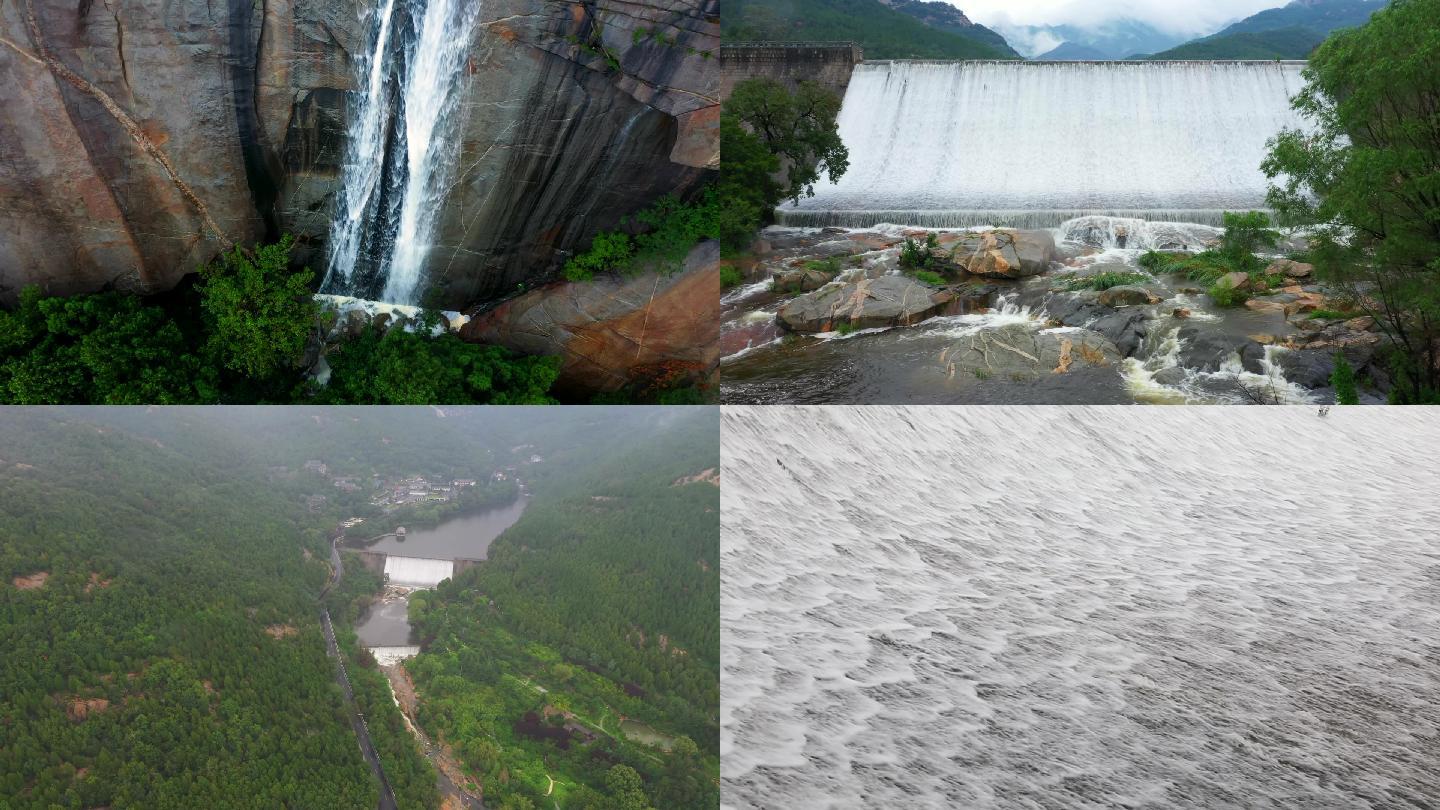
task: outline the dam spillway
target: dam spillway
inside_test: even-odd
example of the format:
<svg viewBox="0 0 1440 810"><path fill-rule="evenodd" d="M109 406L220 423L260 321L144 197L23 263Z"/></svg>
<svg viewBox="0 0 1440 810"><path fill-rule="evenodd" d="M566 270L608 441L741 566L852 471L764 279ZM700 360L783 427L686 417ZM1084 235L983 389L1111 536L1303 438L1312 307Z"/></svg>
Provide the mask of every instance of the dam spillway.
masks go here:
<svg viewBox="0 0 1440 810"><path fill-rule="evenodd" d="M388 555L385 561L384 571L389 584L414 587L433 587L443 580L453 577L455 566L453 560L407 557Z"/></svg>
<svg viewBox="0 0 1440 810"><path fill-rule="evenodd" d="M933 227L996 225L1049 228L1087 214L1132 217L1149 220L1219 224L1224 211L1264 209L1267 181L1260 168L1268 140L1286 128L1303 128L1289 100L1303 88L1303 62L1109 62L1065 63L892 61L862 63L855 68L838 121L840 134L849 151L850 167L837 184L817 183L815 196L778 210L784 225L868 227L882 222Z"/></svg>

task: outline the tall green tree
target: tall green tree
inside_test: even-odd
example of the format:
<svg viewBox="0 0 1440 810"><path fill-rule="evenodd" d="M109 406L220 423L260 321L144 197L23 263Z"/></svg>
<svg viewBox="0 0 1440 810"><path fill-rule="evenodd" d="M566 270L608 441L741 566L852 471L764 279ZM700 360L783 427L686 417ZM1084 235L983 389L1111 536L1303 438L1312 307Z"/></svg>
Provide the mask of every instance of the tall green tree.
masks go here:
<svg viewBox="0 0 1440 810"><path fill-rule="evenodd" d="M1268 199L1286 225L1314 228L1312 257L1322 276L1374 317L1395 348L1393 367L1397 384L1391 399L1400 402L1436 401L1440 390L1440 25L1440 0L1396 0L1364 26L1333 35L1314 53L1306 70L1307 85L1292 103L1313 129L1285 131L1272 141L1263 169L1274 182Z"/></svg>
<svg viewBox="0 0 1440 810"><path fill-rule="evenodd" d="M295 240L288 233L277 243L258 247L251 253L237 248L200 269L202 306L212 324L210 347L212 353L225 367L252 377L263 377L298 364L319 312L319 306L309 291L313 273L308 269L289 271L289 254Z"/></svg>
<svg viewBox="0 0 1440 810"><path fill-rule="evenodd" d="M797 201L802 196L813 196L813 186L824 174L834 183L848 170L848 152L839 135L836 120L841 107L841 98L817 83L801 81L793 92L774 79L756 78L739 82L722 107L722 139L724 131L724 118L728 116L755 136L765 148L781 162L786 177L780 187L782 197Z"/></svg>

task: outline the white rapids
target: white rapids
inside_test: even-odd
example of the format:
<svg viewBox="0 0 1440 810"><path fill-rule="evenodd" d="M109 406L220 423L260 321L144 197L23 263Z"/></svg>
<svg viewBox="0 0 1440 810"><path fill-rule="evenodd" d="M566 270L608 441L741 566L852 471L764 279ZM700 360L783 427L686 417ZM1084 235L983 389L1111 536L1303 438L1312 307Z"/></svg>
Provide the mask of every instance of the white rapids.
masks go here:
<svg viewBox="0 0 1440 810"><path fill-rule="evenodd" d="M1012 808L1423 807L1440 805L1440 498L1440 414L1432 409L1336 408L1322 419L1315 408L990 407L726 407L722 435L722 805L727 808Z"/></svg>

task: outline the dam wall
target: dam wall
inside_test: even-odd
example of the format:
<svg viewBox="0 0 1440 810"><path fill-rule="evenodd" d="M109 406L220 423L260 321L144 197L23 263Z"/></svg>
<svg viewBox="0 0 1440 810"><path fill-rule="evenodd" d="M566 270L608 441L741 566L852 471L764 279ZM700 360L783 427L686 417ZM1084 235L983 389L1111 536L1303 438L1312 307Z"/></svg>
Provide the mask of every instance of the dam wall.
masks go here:
<svg viewBox="0 0 1440 810"><path fill-rule="evenodd" d="M855 67L863 60L863 50L858 44L847 42L796 42L792 43L738 43L722 45L720 95L722 101L729 97L736 83L747 79L760 77L773 79L792 88L802 80L815 81L843 98Z"/></svg>
<svg viewBox="0 0 1440 810"><path fill-rule="evenodd" d="M1261 169L1268 140L1287 128L1306 128L1289 102L1303 87L1303 62L1121 62L1043 63L980 61L878 61L854 68L838 121L841 136L849 151L850 168L837 184L817 183L815 196L779 210L779 220L786 225L866 227L884 222L935 227L985 226L1052 227L1084 215L1111 215L1149 220L1219 224L1224 211L1264 209L1268 182Z"/></svg>

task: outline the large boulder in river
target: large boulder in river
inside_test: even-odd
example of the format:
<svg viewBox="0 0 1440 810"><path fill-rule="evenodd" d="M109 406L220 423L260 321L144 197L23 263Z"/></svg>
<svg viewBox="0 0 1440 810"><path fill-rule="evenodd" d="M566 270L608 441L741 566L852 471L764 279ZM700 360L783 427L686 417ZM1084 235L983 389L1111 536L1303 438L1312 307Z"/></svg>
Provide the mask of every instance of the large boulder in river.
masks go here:
<svg viewBox="0 0 1440 810"><path fill-rule="evenodd" d="M1109 288L1100 292L1098 302L1102 305L1109 307L1144 305L1159 303L1161 299L1149 290L1143 287L1131 285L1123 285Z"/></svg>
<svg viewBox="0 0 1440 810"><path fill-rule="evenodd" d="M832 331L842 323L858 329L913 325L943 312L955 301L955 295L947 291L938 291L905 277L892 275L874 279L863 278L847 284L835 284L795 299L780 310L776 318L784 327L795 332L812 333Z"/></svg>
<svg viewBox="0 0 1440 810"><path fill-rule="evenodd" d="M1056 256L1056 249L1053 237L1048 231L1024 231L1005 229L998 229L978 233L964 234L955 244L949 256L950 262L957 268L973 275L991 278L1016 279L1045 273Z"/></svg>
<svg viewBox="0 0 1440 810"><path fill-rule="evenodd" d="M1258 361L1264 354L1263 346L1248 337L1231 335L1219 330L1201 325L1188 324L1180 329L1178 336L1181 343L1180 361L1183 366L1204 372L1217 372L1228 363L1239 361L1245 369L1259 373Z"/></svg>
<svg viewBox="0 0 1440 810"><path fill-rule="evenodd" d="M1120 362L1121 357L1115 346L1103 336L1089 330L1069 328L1065 329L1039 330L1027 324L1011 324L1003 327L986 328L962 338L943 350L938 359L948 377L955 378L1001 379L1013 381L1028 381L1054 374L1062 374L1082 368L1112 366Z"/></svg>
<svg viewBox="0 0 1440 810"><path fill-rule="evenodd" d="M772 275L772 288L775 293L792 293L809 292L820 289L834 279L836 274L813 268L803 268L777 272Z"/></svg>

